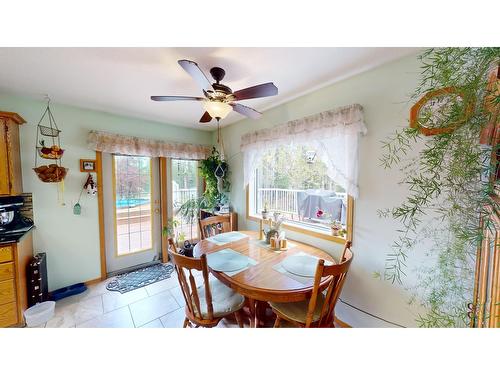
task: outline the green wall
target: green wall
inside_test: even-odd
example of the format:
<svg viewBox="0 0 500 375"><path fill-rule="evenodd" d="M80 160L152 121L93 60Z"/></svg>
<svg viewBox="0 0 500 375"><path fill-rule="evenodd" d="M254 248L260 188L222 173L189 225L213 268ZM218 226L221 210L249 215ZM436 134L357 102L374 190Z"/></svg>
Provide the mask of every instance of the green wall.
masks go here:
<svg viewBox="0 0 500 375"><path fill-rule="evenodd" d="M232 190L231 197L241 228L257 230L256 223L246 221L245 190L243 184L243 159L240 150L241 136L245 133L282 124L286 122L323 111L355 103L363 105L368 134L361 139L359 174L360 197L355 201L354 218L354 238L353 247L355 255L342 297L350 304L389 320L413 327L415 315L419 310L416 306L409 307L407 303L410 294L401 286L374 279L373 272L383 270L385 258L396 235L397 224L388 220L378 219L377 210L391 207L402 201L406 193L403 187L397 184L401 176L398 171L386 171L380 165L381 141L398 127L406 127L409 110L409 95L417 85L419 66L416 56L410 56L333 84L266 111L260 120L244 120L223 128L223 138L231 169ZM337 309L339 317L354 326L391 326L340 303ZM315 245L335 255L339 255L340 247L332 242L287 231L289 237ZM422 254L417 250L409 265L408 286L414 282L411 270L422 261Z"/></svg>
<svg viewBox="0 0 500 375"><path fill-rule="evenodd" d="M354 225L354 260L342 297L346 301L368 312L404 325L413 326L419 306L408 306L409 292L403 287L373 278L373 272L383 270L385 258L396 235L397 223L378 218L377 209L391 207L402 201L406 193L403 187L397 184L401 176L398 171L385 171L378 161L381 155L380 141L397 128L407 126L409 95L417 84L419 66L416 56L410 56L336 83L266 111L260 121L244 120L223 129L224 144L231 168L232 190L231 195L232 203L239 215L240 229L257 229L255 223L245 221L245 197L240 140L244 133L281 124L288 121L348 104L357 103L363 105L368 133L360 142L360 197L355 202ZM84 196L82 200L82 216L73 216L72 209L86 176L79 172L79 158L95 158L95 153L86 147L86 133L92 129L151 138L215 145L215 133L113 115L101 112L54 104L53 113L61 130L62 144L65 149L64 164L71 169L65 182L65 206L58 205L56 185L41 183L32 171L35 147L36 125L45 107L43 102L10 95L0 95L0 110L19 112L29 122L21 127L21 141L24 190L33 193L36 228L34 235L36 251L47 251L49 258L49 281L51 289L100 277L97 208L97 199ZM340 318L355 326L391 326L340 303L336 312ZM288 231L288 237L313 244L337 256L341 248L333 243ZM424 261L423 252L416 250L409 264L408 286L413 282L412 270Z"/></svg>
<svg viewBox="0 0 500 375"><path fill-rule="evenodd" d="M34 235L35 250L48 253L49 290L52 290L79 282L90 280L100 277L100 261L97 198L83 195L81 200L82 210L81 216L74 216L71 209L76 202L87 175L79 171L79 159L95 159L95 152L87 148L86 139L89 130L99 130L141 137L201 144L211 144L211 134L204 131L126 117L64 105L52 104L51 108L58 126L61 130L61 144L65 151L62 164L69 169L64 185L64 196L66 205L62 206L58 201L57 184L42 183L32 170L34 165L36 134L36 126L46 106L45 102L12 95L0 95L0 110L19 113L28 123L21 126L21 151L24 191L33 193L35 228Z"/></svg>

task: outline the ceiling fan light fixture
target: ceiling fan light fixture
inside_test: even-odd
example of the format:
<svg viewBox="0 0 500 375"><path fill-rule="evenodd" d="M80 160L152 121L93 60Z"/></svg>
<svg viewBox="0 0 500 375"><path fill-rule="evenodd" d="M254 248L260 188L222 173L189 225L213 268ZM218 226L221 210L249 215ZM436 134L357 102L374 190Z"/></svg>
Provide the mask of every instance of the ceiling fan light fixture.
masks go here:
<svg viewBox="0 0 500 375"><path fill-rule="evenodd" d="M217 101L211 101L207 100L203 102L203 108L209 113L212 118L224 119L232 110L232 108L228 103Z"/></svg>

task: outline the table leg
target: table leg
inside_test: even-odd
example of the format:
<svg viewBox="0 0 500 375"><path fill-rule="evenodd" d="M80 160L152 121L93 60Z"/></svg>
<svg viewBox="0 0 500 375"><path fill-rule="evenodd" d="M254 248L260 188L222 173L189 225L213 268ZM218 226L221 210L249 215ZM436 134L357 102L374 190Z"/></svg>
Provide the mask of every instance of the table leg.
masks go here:
<svg viewBox="0 0 500 375"><path fill-rule="evenodd" d="M253 328L258 328L257 305L257 301L253 299L249 298L248 300L250 312L250 327Z"/></svg>

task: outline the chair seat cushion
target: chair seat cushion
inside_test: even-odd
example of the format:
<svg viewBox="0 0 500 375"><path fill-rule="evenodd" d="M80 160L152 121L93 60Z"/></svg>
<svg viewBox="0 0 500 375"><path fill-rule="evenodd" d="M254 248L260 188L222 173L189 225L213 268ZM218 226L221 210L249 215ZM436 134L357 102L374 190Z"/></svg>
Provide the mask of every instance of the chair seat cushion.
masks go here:
<svg viewBox="0 0 500 375"><path fill-rule="evenodd" d="M210 289L212 296L213 313L214 317L221 317L226 316L242 308L244 304L245 300L243 296L235 292L217 279L212 276L209 278ZM203 318L208 318L208 312L205 294L205 286L203 284L197 288Z"/></svg>
<svg viewBox="0 0 500 375"><path fill-rule="evenodd" d="M272 308L274 310L287 319L293 321L299 322L305 324L306 320L307 310L308 312L309 299L300 302L280 303L270 302L269 304ZM315 310L313 314L313 322L319 320L321 312L325 299L324 293L319 293L318 296Z"/></svg>

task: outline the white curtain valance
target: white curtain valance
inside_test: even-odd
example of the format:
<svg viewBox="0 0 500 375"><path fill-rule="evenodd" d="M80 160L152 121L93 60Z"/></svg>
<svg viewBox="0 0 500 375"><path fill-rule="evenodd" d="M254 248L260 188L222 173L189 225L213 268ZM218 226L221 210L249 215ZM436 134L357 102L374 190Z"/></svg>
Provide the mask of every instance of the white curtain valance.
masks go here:
<svg viewBox="0 0 500 375"><path fill-rule="evenodd" d="M178 158L196 160L205 159L210 152L210 146L170 142L166 141L147 139L98 131L90 131L88 135L87 142L88 147L93 150L109 153L114 153L142 156Z"/></svg>
<svg viewBox="0 0 500 375"><path fill-rule="evenodd" d="M262 154L271 149L284 145L309 145L317 150L318 156L326 164L329 177L346 189L347 194L357 197L359 193L358 182L358 140L360 135L366 134L367 130L364 122L362 105L355 104L312 115L301 119L291 121L275 127L244 134L241 139L241 149L244 154L244 174L245 186L252 180Z"/></svg>

